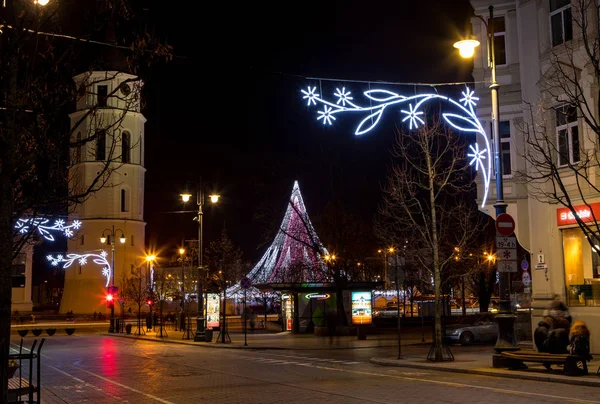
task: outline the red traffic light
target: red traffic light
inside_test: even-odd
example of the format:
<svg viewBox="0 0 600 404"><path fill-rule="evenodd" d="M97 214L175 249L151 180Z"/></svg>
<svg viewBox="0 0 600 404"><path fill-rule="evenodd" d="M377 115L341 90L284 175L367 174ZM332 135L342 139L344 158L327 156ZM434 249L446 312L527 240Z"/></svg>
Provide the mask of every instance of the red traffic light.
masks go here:
<svg viewBox="0 0 600 404"><path fill-rule="evenodd" d="M110 302L111 301L113 300L113 295L111 294L107 294L106 299L106 300Z"/></svg>
<svg viewBox="0 0 600 404"><path fill-rule="evenodd" d="M152 300L148 300L147 303L148 305L152 305L153 303L153 301Z"/></svg>

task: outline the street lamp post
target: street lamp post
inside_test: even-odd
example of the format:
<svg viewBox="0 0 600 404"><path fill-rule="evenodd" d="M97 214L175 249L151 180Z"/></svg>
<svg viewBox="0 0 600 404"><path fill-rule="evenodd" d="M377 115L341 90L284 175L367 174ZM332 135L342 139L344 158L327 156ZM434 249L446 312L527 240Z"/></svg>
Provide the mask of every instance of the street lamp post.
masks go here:
<svg viewBox="0 0 600 404"><path fill-rule="evenodd" d="M482 17L478 16L487 28L488 64L491 69L491 79L490 83L492 114L492 133L494 144L494 152L496 191L496 201L494 205L496 218L506 212L507 205L504 201L503 182L503 166L500 152L501 148L501 142L499 134L499 122L500 118L498 93L499 85L496 80L496 68L494 42L494 25L493 6L489 6L489 24ZM517 349L514 334L514 325L515 317L511 310L509 291L509 273L504 272L499 274L499 303L497 319L498 325L498 338L494 349L499 352ZM468 39L454 44L460 51L462 57L472 57L475 48L480 44L478 40Z"/></svg>
<svg viewBox="0 0 600 404"><path fill-rule="evenodd" d="M198 221L198 280L197 285L198 307L197 325L194 338L194 342L205 341L205 324L203 288L203 242L203 215L204 195L201 183L198 182L196 196L198 209L197 216L193 219ZM184 203L189 201L191 197L191 193L185 192L180 195ZM211 203L217 203L220 196L215 194L209 195Z"/></svg>
<svg viewBox="0 0 600 404"><path fill-rule="evenodd" d="M115 333L114 301L115 287L115 239L117 236L117 232L121 232L121 236L119 239L120 243L123 244L127 241L123 230L119 229L115 229L114 224L111 229L105 229L102 233L100 240L103 244L108 242L111 246L111 286L108 291L108 295L107 298L111 301L110 306L111 311L110 318L109 333Z"/></svg>

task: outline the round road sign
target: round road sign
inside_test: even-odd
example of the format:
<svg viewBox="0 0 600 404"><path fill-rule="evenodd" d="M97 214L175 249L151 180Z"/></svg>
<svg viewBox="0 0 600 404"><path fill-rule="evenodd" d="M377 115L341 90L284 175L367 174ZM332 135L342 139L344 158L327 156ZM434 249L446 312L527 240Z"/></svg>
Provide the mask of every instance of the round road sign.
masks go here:
<svg viewBox="0 0 600 404"><path fill-rule="evenodd" d="M513 218L509 214L503 213L498 216L496 220L496 229L498 233L504 236L509 236L514 233L515 227L515 222Z"/></svg>
<svg viewBox="0 0 600 404"><path fill-rule="evenodd" d="M241 281L241 286L243 289L247 289L251 286L252 282L251 281L248 277L244 277Z"/></svg>
<svg viewBox="0 0 600 404"><path fill-rule="evenodd" d="M527 260L525 258L521 263L521 267L523 271L527 271L529 267L529 264Z"/></svg>

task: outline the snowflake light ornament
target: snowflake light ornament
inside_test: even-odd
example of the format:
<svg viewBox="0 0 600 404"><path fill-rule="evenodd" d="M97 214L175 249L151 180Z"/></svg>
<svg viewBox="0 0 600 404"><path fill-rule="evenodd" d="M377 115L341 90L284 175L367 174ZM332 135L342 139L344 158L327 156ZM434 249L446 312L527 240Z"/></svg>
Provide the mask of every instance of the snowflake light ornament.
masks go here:
<svg viewBox="0 0 600 404"><path fill-rule="evenodd" d="M341 103L344 107L348 102L350 105L350 101L353 100L353 97L350 97L351 92L346 92L345 87L343 87L341 91L339 88L336 88L335 96L338 97L338 102L337 100L336 104L340 104Z"/></svg>
<svg viewBox="0 0 600 404"><path fill-rule="evenodd" d="M112 273L111 266L107 260L107 252L103 250L98 254L93 253L83 254L67 254L66 257L60 254L55 257L50 254L46 257L53 267L63 263L62 269L67 269L76 261L82 266L87 264L90 258L94 264L101 265L103 268L101 273L106 279L106 288L110 283Z"/></svg>
<svg viewBox="0 0 600 404"><path fill-rule="evenodd" d="M327 124L332 125L332 120L336 120L336 118L331 114L332 108L325 105L323 111L318 111L318 112L320 116L317 118L318 120L323 119L323 125Z"/></svg>
<svg viewBox="0 0 600 404"><path fill-rule="evenodd" d="M409 104L409 111L403 110L400 112L406 114L406 117L402 119L402 123L409 119L410 124L409 129L412 130L413 128L413 124L415 129L419 126L417 122L417 120L420 124L424 125L424 121L419 117L419 115L423 115L423 111L417 111L417 109L413 108L412 104Z"/></svg>
<svg viewBox="0 0 600 404"><path fill-rule="evenodd" d="M351 92L347 92L345 87L337 88L334 94L337 100L326 100L316 93L316 86L308 86L306 90L301 90L308 106L321 104L324 109L318 111L317 120L322 120L324 125L331 124L337 114L348 115L364 114L364 118L359 122L355 130L355 135L363 135L374 129L379 123L385 111L392 107L397 107L408 103L408 110L399 108L403 115L402 122L408 121L410 131L425 124L425 115L421 108L426 102L434 100L439 101L442 106L442 116L445 122L458 131L474 133L481 137L481 142L486 146L481 150L476 146L469 155L473 160L471 162L483 177L484 191L481 207L485 207L489 191L491 168L491 160L488 155L490 148L489 140L483 127L476 115L474 109L479 98L475 96L473 91L466 87L459 101L436 93L403 95L386 89L371 89L362 93L368 102L363 105L354 102L354 98L349 96Z"/></svg>
<svg viewBox="0 0 600 404"><path fill-rule="evenodd" d="M315 104L316 106L316 98L317 100L319 96L320 95L315 93L316 89L316 86L311 88L312 87L308 86L307 90L301 90L301 92L306 95L302 98L307 100L307 106L310 106L312 102L314 106Z"/></svg>

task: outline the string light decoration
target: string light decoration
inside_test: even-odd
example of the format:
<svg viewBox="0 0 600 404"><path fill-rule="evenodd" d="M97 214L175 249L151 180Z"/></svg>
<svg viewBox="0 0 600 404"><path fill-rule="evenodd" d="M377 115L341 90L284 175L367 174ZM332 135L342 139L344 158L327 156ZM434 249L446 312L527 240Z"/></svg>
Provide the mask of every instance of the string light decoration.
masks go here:
<svg viewBox="0 0 600 404"><path fill-rule="evenodd" d="M320 241L307 213L297 180L295 181L287 209L277 234L272 243L257 264L246 276L251 279L253 285L271 283L290 282L289 276L293 277L294 281L307 282L327 282L326 265L323 256L330 254ZM227 289L227 295L231 296L242 291L240 282ZM290 270L295 271L301 269L303 273L289 273Z"/></svg>
<svg viewBox="0 0 600 404"><path fill-rule="evenodd" d="M75 220L70 224L66 224L65 220L59 219L55 220L54 224L50 225L51 221L49 218L34 217L27 219L18 219L14 227L22 234L26 234L32 230L37 231L42 237L49 241L54 241L55 239L52 233L55 232L64 234L65 237L72 237L74 234L74 230L79 230L82 224L79 220Z"/></svg>
<svg viewBox="0 0 600 404"><path fill-rule="evenodd" d="M93 263L102 266L102 274L106 279L106 287L108 287L110 283L112 272L111 266L107 260L108 253L103 250L98 254L93 253L83 254L67 254L66 257L60 254L55 257L51 255L47 255L47 259L51 264L53 266L59 266L61 263L63 269L68 269L76 260L82 267L88 263L88 259L91 259Z"/></svg>
<svg viewBox="0 0 600 404"><path fill-rule="evenodd" d="M491 164L489 140L483 127L476 115L474 108L480 99L467 87L462 93L462 98L458 101L442 95L432 93L405 96L385 89L374 89L362 92L363 96L368 100L368 105L363 106L355 103L350 91L347 91L345 87L335 89L334 96L338 101L329 101L316 92L316 86L308 86L306 90L300 90L308 107L315 106L323 108L317 111L318 115L317 120L322 121L323 125L330 126L336 121L336 115L351 113L367 114L358 125L353 133L358 137L372 130L378 125L383 114L389 107L408 106L400 109L403 123L408 121L409 129L414 130L425 124L423 107L426 102L434 100L443 101L442 105L448 109L442 113L443 120L455 129L463 132L474 133L480 137L485 147L481 151L477 144L470 146L471 151L468 155L471 159L469 164L482 173L484 186L484 193L481 207L485 207L488 196L492 169Z"/></svg>

